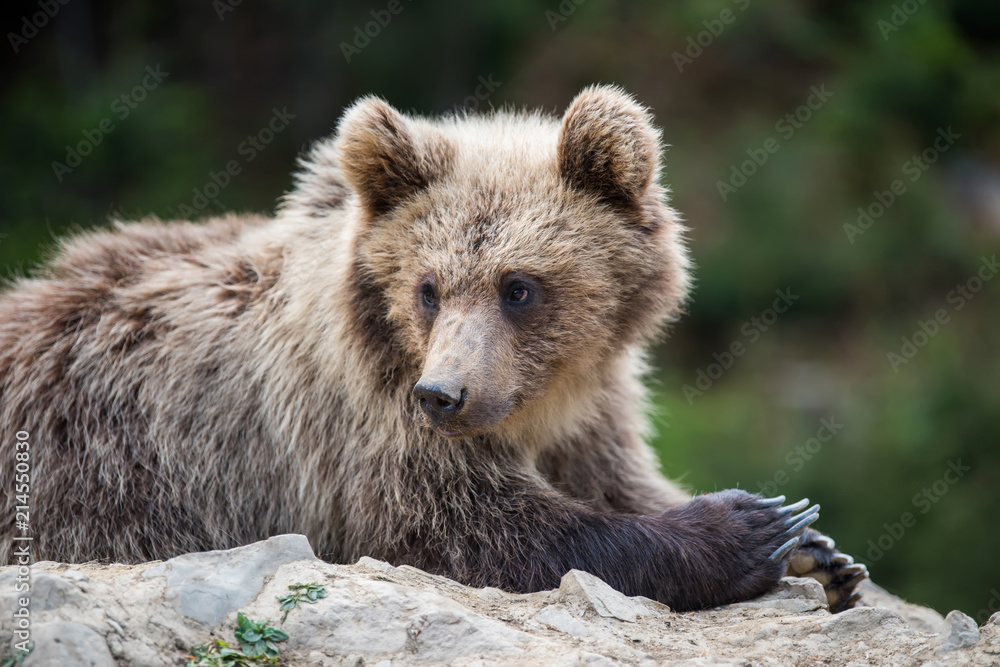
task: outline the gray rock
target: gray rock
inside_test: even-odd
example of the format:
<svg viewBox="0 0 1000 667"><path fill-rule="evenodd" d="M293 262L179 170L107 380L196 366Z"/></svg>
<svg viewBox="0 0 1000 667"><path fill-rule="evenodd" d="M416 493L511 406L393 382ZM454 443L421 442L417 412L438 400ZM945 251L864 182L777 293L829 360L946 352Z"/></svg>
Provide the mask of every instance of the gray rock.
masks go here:
<svg viewBox="0 0 1000 667"><path fill-rule="evenodd" d="M821 632L836 640L847 640L852 637L856 637L877 631L885 627L896 628L902 631L906 626L905 621L895 612L889 609L872 607L857 607L826 618L820 622Z"/></svg>
<svg viewBox="0 0 1000 667"><path fill-rule="evenodd" d="M542 642L538 639L495 620L481 615L433 590L384 581L355 579L350 582L338 582L327 587L328 596L315 605L304 605L287 619L284 629L290 634L289 646L293 648L315 647L332 656L358 655L368 664L387 654L401 655L415 661L441 664L481 653L500 655L521 654L526 646ZM301 576L284 569L277 579L293 579ZM261 596L268 606L274 607L267 597Z"/></svg>
<svg viewBox="0 0 1000 667"><path fill-rule="evenodd" d="M59 575L51 572L42 571L33 573L31 578L30 607L31 611L52 610L67 604L79 604L83 598L82 594L74 583Z"/></svg>
<svg viewBox="0 0 1000 667"><path fill-rule="evenodd" d="M384 572L390 571L394 569L393 566L386 562L371 558L367 556L363 556L358 560L357 564L377 571Z"/></svg>
<svg viewBox="0 0 1000 667"><path fill-rule="evenodd" d="M40 624L32 628L32 638L35 648L23 663L23 667L114 667L115 662L107 645L101 635L90 628L79 623L63 621L55 621Z"/></svg>
<svg viewBox="0 0 1000 667"><path fill-rule="evenodd" d="M773 591L753 600L734 604L733 607L747 609L760 609L769 608L779 610L786 613L803 613L828 608L825 590L819 582L811 578L786 577L780 581L778 587Z"/></svg>
<svg viewBox="0 0 1000 667"><path fill-rule="evenodd" d="M926 607L910 604L892 594L869 580L865 580L858 586L863 596L860 604L864 606L889 608L898 613L910 627L917 631L929 634L939 634L951 631L943 616L934 610Z"/></svg>
<svg viewBox="0 0 1000 667"><path fill-rule="evenodd" d="M973 646L980 638L980 631L974 620L967 615L957 610L952 610L945 618L951 629L941 648L942 653Z"/></svg>
<svg viewBox="0 0 1000 667"><path fill-rule="evenodd" d="M142 577L147 578L162 576L166 577L166 599L186 616L209 626L217 625L229 614L252 601L260 591L266 576L271 575L283 564L301 560L317 560L307 540L303 535L281 535L249 546L223 551L200 552L179 556L148 569Z"/></svg>
<svg viewBox="0 0 1000 667"><path fill-rule="evenodd" d="M571 635L584 637L589 636L589 632L584 624L572 616L566 609L556 605L549 605L538 612L534 619L554 629Z"/></svg>
<svg viewBox="0 0 1000 667"><path fill-rule="evenodd" d="M636 622L638 616L646 612L646 607L640 603L629 598L620 592L612 588L602 580L588 573L577 570L572 570L562 577L557 595L560 600L581 600L600 616L616 618L620 620L632 623Z"/></svg>

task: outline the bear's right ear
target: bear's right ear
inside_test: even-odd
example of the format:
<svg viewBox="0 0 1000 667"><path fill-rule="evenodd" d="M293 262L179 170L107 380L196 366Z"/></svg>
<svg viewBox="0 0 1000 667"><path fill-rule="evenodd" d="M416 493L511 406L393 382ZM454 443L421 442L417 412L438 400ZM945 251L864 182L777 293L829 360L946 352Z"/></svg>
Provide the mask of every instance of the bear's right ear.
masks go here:
<svg viewBox="0 0 1000 667"><path fill-rule="evenodd" d="M384 214L426 187L446 170L451 156L450 146L439 133L423 128L415 128L414 124L381 99L370 96L361 99L346 111L339 125L335 144L345 176L367 210L373 217Z"/></svg>

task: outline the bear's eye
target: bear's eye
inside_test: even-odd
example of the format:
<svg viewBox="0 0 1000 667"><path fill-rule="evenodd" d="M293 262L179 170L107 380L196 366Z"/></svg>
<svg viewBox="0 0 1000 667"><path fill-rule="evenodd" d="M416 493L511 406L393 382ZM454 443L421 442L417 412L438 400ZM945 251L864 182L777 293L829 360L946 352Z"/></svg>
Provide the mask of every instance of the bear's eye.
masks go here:
<svg viewBox="0 0 1000 667"><path fill-rule="evenodd" d="M429 308L436 308L439 302L438 297L433 286L426 283L421 289L423 304Z"/></svg>
<svg viewBox="0 0 1000 667"><path fill-rule="evenodd" d="M529 288L522 283L514 283L508 288L507 299L510 303L517 304L522 304L527 302L531 293Z"/></svg>

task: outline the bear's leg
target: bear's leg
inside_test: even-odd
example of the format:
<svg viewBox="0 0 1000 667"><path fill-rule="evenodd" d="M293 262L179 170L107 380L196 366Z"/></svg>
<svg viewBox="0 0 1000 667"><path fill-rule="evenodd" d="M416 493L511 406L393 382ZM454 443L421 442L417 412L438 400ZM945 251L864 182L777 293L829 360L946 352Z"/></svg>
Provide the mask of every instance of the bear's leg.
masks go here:
<svg viewBox="0 0 1000 667"><path fill-rule="evenodd" d="M805 531L799 546L789 557L788 575L814 578L824 586L831 612L836 613L853 607L861 597L861 593L854 590L868 575L866 566L862 564L855 564L851 557L836 550L834 540L810 528Z"/></svg>
<svg viewBox="0 0 1000 667"><path fill-rule="evenodd" d="M439 467L435 485L446 482L447 494L423 486L405 494L411 505L402 511L413 512L417 503L429 503L420 522L413 522L413 515L392 517L389 504L365 528L358 550L396 564L409 564L477 586L492 586L516 592L531 592L558 587L561 576L575 568L598 576L623 593L650 597L679 610L697 609L753 598L772 589L785 572L787 557L807 525L816 519L818 506L793 516L803 505L779 508L780 499L764 499L736 489L700 496L658 515L644 516L594 511L556 492L529 473L496 477L495 473L443 480Z"/></svg>
<svg viewBox="0 0 1000 667"><path fill-rule="evenodd" d="M690 497L661 475L652 462L652 455L643 443L601 433L602 437L549 453L539 459L539 468L555 488L596 510L637 514L655 514L688 501ZM809 528L805 534L799 548L793 551L789 558L789 575L815 578L825 587L831 611L835 613L853 607L862 595L854 589L868 575L864 565L854 564L852 558L835 550L833 540Z"/></svg>

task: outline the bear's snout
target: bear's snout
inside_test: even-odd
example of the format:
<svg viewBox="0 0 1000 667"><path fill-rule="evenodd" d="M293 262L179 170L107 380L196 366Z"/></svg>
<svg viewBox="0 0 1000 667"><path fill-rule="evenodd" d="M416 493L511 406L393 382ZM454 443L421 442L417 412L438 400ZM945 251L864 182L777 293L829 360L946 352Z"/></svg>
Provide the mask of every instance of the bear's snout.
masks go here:
<svg viewBox="0 0 1000 667"><path fill-rule="evenodd" d="M510 356L510 336L505 336L498 314L485 307L451 307L444 305L435 320L420 374L411 393L423 414L427 425L447 438L464 438L482 434L491 430L508 416L519 376L501 362Z"/></svg>

